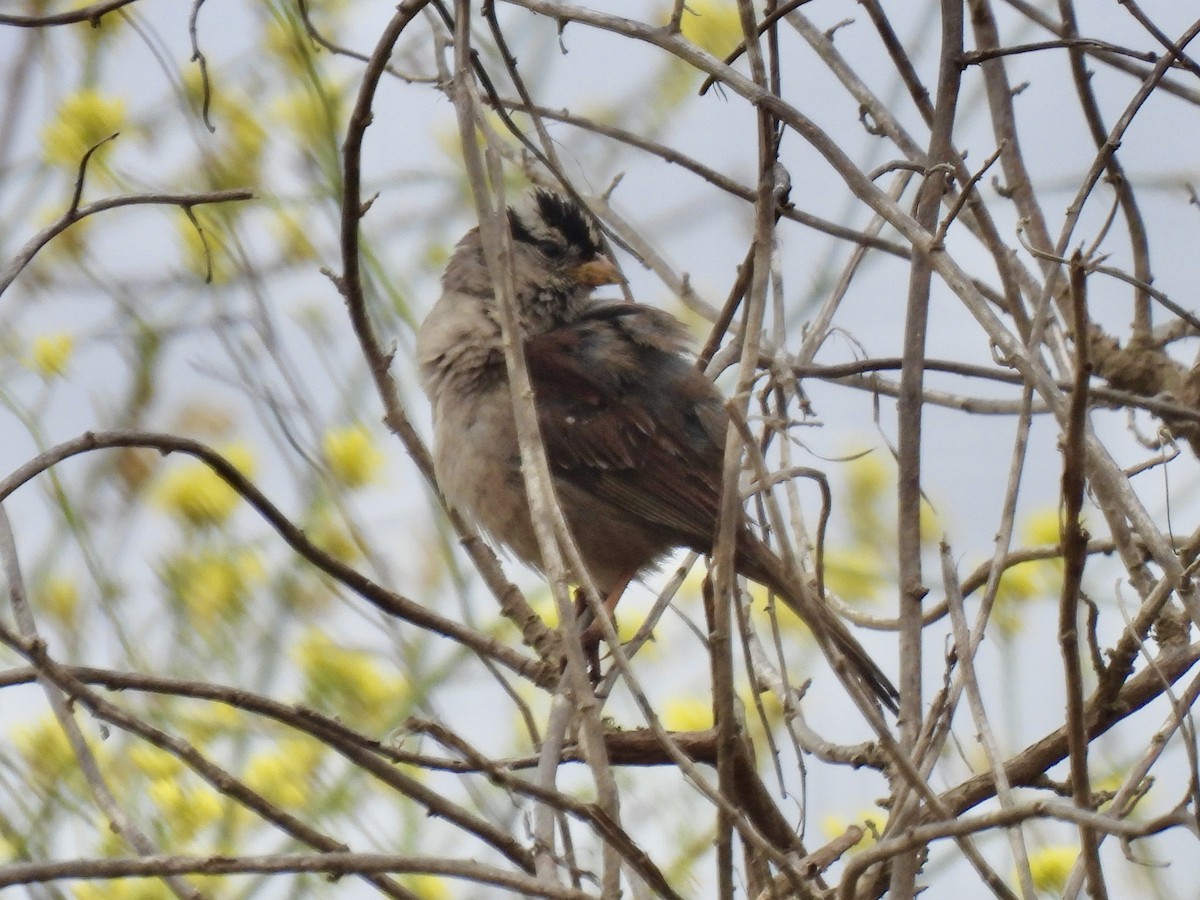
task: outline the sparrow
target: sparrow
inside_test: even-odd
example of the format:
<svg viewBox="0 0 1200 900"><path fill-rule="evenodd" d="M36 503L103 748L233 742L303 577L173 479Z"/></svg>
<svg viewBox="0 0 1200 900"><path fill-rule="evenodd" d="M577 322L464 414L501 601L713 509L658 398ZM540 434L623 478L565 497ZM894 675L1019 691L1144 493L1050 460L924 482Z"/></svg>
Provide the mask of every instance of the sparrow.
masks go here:
<svg viewBox="0 0 1200 900"><path fill-rule="evenodd" d="M546 189L535 189L524 205L507 209L519 326L554 491L585 566L610 613L631 581L653 570L662 558L679 547L711 555L717 526L728 416L720 390L695 366L685 325L666 312L640 304L592 299L594 288L623 281L616 266L604 256L601 236L591 217L570 198ZM477 227L456 245L442 278L442 293L420 327L416 344L421 381L433 410L435 476L447 502L524 563L544 571L523 478L496 298ZM790 574L783 560L752 532L745 518L738 525L734 565L739 573L769 588L808 624L826 655L845 657L854 676L887 708L897 711L897 689L811 585ZM600 636L594 624L583 634L595 648Z"/></svg>

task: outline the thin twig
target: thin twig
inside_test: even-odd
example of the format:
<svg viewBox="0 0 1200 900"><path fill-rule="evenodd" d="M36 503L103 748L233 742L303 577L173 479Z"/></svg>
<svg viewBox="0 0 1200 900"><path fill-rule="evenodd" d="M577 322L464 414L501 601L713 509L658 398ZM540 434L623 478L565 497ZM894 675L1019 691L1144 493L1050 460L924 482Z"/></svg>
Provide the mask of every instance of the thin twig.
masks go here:
<svg viewBox="0 0 1200 900"><path fill-rule="evenodd" d="M0 503L20 486L63 460L76 455L104 448L129 447L149 447L164 453L179 452L199 459L251 505L298 554L384 612L456 641L539 684L552 684L557 677L533 660L518 653L497 640L437 614L426 606L389 591L314 545L254 484L224 457L202 443L173 435L148 432L91 432L48 449L0 480Z"/></svg>
<svg viewBox="0 0 1200 900"><path fill-rule="evenodd" d="M1067 714L1066 718L1073 797L1079 809L1093 809L1088 766L1088 743L1084 718L1083 681L1079 649L1078 608L1083 572L1087 557L1086 548L1087 538L1082 526L1081 515L1086 483L1083 435L1086 424L1087 395L1090 366L1087 347L1088 317L1086 294L1086 272L1082 256L1078 251L1070 264L1070 286L1075 342L1075 379L1067 428L1063 440L1063 468L1061 504L1064 571L1060 600L1058 634L1065 672ZM1097 836L1091 828L1080 824L1081 853L1084 857L1091 896L1097 900L1107 897L1099 858Z"/></svg>
<svg viewBox="0 0 1200 900"><path fill-rule="evenodd" d="M137 0L104 0L96 3L60 13L44 15L25 15L6 13L0 13L0 26L6 25L27 28L39 28L88 22L94 27L98 26L102 17L106 14L131 4Z"/></svg>
<svg viewBox="0 0 1200 900"><path fill-rule="evenodd" d="M0 272L0 296L20 273L43 247L77 221L108 210L129 206L148 205L178 206L188 212L196 206L254 199L254 193L248 190L233 189L207 193L153 193L130 195L109 198L79 207L74 207L65 214L29 239L16 254L7 267Z"/></svg>

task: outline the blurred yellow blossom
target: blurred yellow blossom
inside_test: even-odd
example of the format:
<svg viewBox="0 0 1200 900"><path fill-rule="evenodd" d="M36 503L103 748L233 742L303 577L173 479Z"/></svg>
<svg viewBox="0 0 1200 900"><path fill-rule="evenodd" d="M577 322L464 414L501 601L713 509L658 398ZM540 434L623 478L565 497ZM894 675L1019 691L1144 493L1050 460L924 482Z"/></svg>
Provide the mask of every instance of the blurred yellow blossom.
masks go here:
<svg viewBox="0 0 1200 900"><path fill-rule="evenodd" d="M271 802L286 809L295 811L304 808L309 801L308 778L301 778L294 762L282 751L273 750L254 754L248 761L241 778L250 789L260 794Z"/></svg>
<svg viewBox="0 0 1200 900"><path fill-rule="evenodd" d="M242 612L251 588L265 578L265 571L256 551L244 548L224 551L204 550L192 553L184 552L167 560L164 569L164 578L184 607L192 624L203 633L210 634L219 623L235 620Z"/></svg>
<svg viewBox="0 0 1200 900"><path fill-rule="evenodd" d="M1093 791L1098 794L1108 794L1109 798L1101 803L1101 809L1109 809L1112 799L1124 784L1129 773L1121 770L1114 770L1106 774L1093 778L1091 784ZM1127 815L1138 807L1150 791L1148 790L1154 779L1148 778L1139 786L1142 790L1134 795L1135 799L1132 805L1124 808L1123 815Z"/></svg>
<svg viewBox="0 0 1200 900"><path fill-rule="evenodd" d="M123 878L102 881L78 883L72 887L72 893L76 900L172 900L175 896L162 880L146 878Z"/></svg>
<svg viewBox="0 0 1200 900"><path fill-rule="evenodd" d="M881 810L868 808L859 811L852 821L837 815L830 815L825 817L822 822L822 831L827 839L831 840L841 835L852 825L856 825L864 829L863 838L855 844L853 852L867 848L876 843L876 834L881 833L887 822L887 814Z"/></svg>
<svg viewBox="0 0 1200 900"><path fill-rule="evenodd" d="M432 875L421 874L405 877L404 886L422 900L449 900L453 896L445 879Z"/></svg>
<svg viewBox="0 0 1200 900"><path fill-rule="evenodd" d="M261 46L268 52L282 62L293 75L308 78L313 65L313 44L298 19L279 11L274 14L265 25Z"/></svg>
<svg viewBox="0 0 1200 900"><path fill-rule="evenodd" d="M741 42L743 35L737 5L726 0L689 0L680 23L682 35L688 40L712 54L722 58L727 55Z"/></svg>
<svg viewBox="0 0 1200 900"><path fill-rule="evenodd" d="M219 737L239 734L243 714L233 707L220 703L206 703L194 712L184 717L183 733L188 740L202 747Z"/></svg>
<svg viewBox="0 0 1200 900"><path fill-rule="evenodd" d="M339 128L344 115L344 90L327 82L319 87L309 84L292 91L280 99L274 113L296 134L300 146L310 151L324 144L331 144L331 138Z"/></svg>
<svg viewBox="0 0 1200 900"><path fill-rule="evenodd" d="M885 581L881 555L877 550L865 547L843 549L830 548L826 552L824 562L825 582L830 591L845 601L851 603L862 600L873 601L877 599Z"/></svg>
<svg viewBox="0 0 1200 900"><path fill-rule="evenodd" d="M360 545L347 527L336 518L336 513L328 509L323 509L315 513L313 520L305 526L305 534L315 546L342 562L350 562L362 556Z"/></svg>
<svg viewBox="0 0 1200 900"><path fill-rule="evenodd" d="M148 789L148 794L163 815L177 839L186 841L219 818L222 813L222 801L216 791L206 784L189 785L174 776L153 780Z"/></svg>
<svg viewBox="0 0 1200 900"><path fill-rule="evenodd" d="M713 724L711 700L701 697L674 697L667 700L664 704L661 716L663 726L670 731L699 731L711 728Z"/></svg>
<svg viewBox="0 0 1200 900"><path fill-rule="evenodd" d="M301 734L295 734L284 737L278 741L278 753L290 761L294 770L303 774L305 778L313 777L326 753L327 748L325 744L311 737Z"/></svg>
<svg viewBox="0 0 1200 900"><path fill-rule="evenodd" d="M217 284L226 283L231 280L236 270L235 259L229 254L228 222L223 216L203 207L197 207L192 210L192 218L181 211L174 217L183 249L183 260L186 267L196 275L208 279Z"/></svg>
<svg viewBox="0 0 1200 900"><path fill-rule="evenodd" d="M353 720L378 726L394 720L403 710L407 702L405 682L397 673L383 671L367 652L340 647L317 629L309 629L296 646L295 657L305 676L307 698L316 704L345 714Z"/></svg>
<svg viewBox="0 0 1200 900"><path fill-rule="evenodd" d="M76 758L64 732L53 715L48 713L30 723L17 725L12 731L12 744L34 775L47 786L56 786L65 775L76 770Z"/></svg>
<svg viewBox="0 0 1200 900"><path fill-rule="evenodd" d="M174 755L153 745L145 743L138 743L129 750L127 758L139 772L154 780L162 780L175 778L183 772L184 764Z"/></svg>
<svg viewBox="0 0 1200 900"><path fill-rule="evenodd" d="M527 599L533 610L549 628L557 628L559 624L559 617L557 604L547 585L541 584L526 594Z"/></svg>
<svg viewBox="0 0 1200 900"><path fill-rule="evenodd" d="M643 625L649 611L646 607L637 605L637 601L623 600L615 612L615 623L618 637L624 645L634 638ZM547 586L540 585L525 594L532 609L548 628L556 628L560 625L557 604ZM659 647L653 636L638 648L638 655L647 658L655 658L659 652ZM499 629L510 627L511 622L498 614L493 624ZM607 653L607 645L602 643L601 654ZM571 600L573 606L576 600L576 594L572 591ZM686 591L686 585L680 592Z"/></svg>
<svg viewBox="0 0 1200 900"><path fill-rule="evenodd" d="M937 542L944 530L941 526L937 511L922 497L919 507L919 534L922 542L928 545Z"/></svg>
<svg viewBox="0 0 1200 900"><path fill-rule="evenodd" d="M1065 887L1067 879L1078 855L1078 848L1073 845L1052 845L1030 853L1029 864L1035 888L1040 892L1059 896Z"/></svg>
<svg viewBox="0 0 1200 900"><path fill-rule="evenodd" d="M1025 563L1006 569L1000 580L992 613L992 620L1005 635L1014 635L1021 630L1023 623L1023 616L1017 607L1041 594L1039 580L1036 576L1038 563Z"/></svg>
<svg viewBox="0 0 1200 900"><path fill-rule="evenodd" d="M94 89L86 88L67 96L59 106L54 119L44 127L42 133L43 155L47 163L66 167L75 170L88 150L121 130L126 123L126 105L123 99L102 93ZM91 157L91 164L101 163L112 149L112 142L100 147Z"/></svg>
<svg viewBox="0 0 1200 900"><path fill-rule="evenodd" d="M849 461L845 473L850 501L855 505L879 503L886 491L894 484L894 467L886 463L882 454L875 452L862 453Z"/></svg>
<svg viewBox="0 0 1200 900"><path fill-rule="evenodd" d="M757 692L757 698L747 690L739 692L740 699L747 712L747 716L754 722L758 721L758 706L761 705L763 713L766 717L768 727L773 727L782 721L784 713L783 703L777 694L773 690L763 689Z"/></svg>
<svg viewBox="0 0 1200 900"><path fill-rule="evenodd" d="M44 611L55 621L63 625L73 625L77 614L79 603L79 589L74 579L64 574L50 574L40 585L36 593L36 602L38 609Z"/></svg>
<svg viewBox="0 0 1200 900"><path fill-rule="evenodd" d="M65 374L74 349L74 338L70 334L59 332L40 335L35 338L32 344L28 364L29 368L48 380Z"/></svg>
<svg viewBox="0 0 1200 900"><path fill-rule="evenodd" d="M223 525L235 508L240 498L236 491L204 463L197 459L171 468L162 478L157 488L157 500L163 507L186 523L193 526ZM223 455L243 475L251 477L255 469L254 457L247 447L235 445L224 449Z"/></svg>
<svg viewBox="0 0 1200 900"><path fill-rule="evenodd" d="M89 18L87 26L74 29L74 34L78 35L88 46L89 57L102 47L101 45L112 40L128 30L127 24L130 20L125 16L118 14L108 14ZM74 7L77 9L90 4L90 0L75 0Z"/></svg>
<svg viewBox="0 0 1200 900"><path fill-rule="evenodd" d="M365 427L357 424L327 431L323 439L323 448L326 459L335 478L347 487L354 488L361 487L375 480L385 460L385 456Z"/></svg>
<svg viewBox="0 0 1200 900"><path fill-rule="evenodd" d="M210 83L209 116L217 130L212 139L205 144L206 148L198 167L208 176L208 185L214 189L253 188L260 183L263 158L268 136L259 98L250 98L229 89L212 91ZM197 116L204 105L204 84L198 66L185 71L183 80L184 92ZM239 207L235 204L227 208L234 212Z"/></svg>
<svg viewBox="0 0 1200 900"><path fill-rule="evenodd" d="M1056 506L1041 508L1025 518L1020 529L1023 540L1035 546L1057 546L1060 540L1060 521L1059 512Z"/></svg>
<svg viewBox="0 0 1200 900"><path fill-rule="evenodd" d="M885 524L883 505L889 491L895 484L895 468L890 459L877 452L860 454L849 461L844 470L847 496L844 501L839 501L838 508L847 515L853 543L865 547L877 547L887 536L895 533L894 525Z"/></svg>
<svg viewBox="0 0 1200 900"><path fill-rule="evenodd" d="M649 610L636 604L626 601L621 603L615 612L617 634L622 643L627 643L633 639L644 623ZM638 654L646 654L652 657L656 653L657 643L651 638L639 649Z"/></svg>
<svg viewBox="0 0 1200 900"><path fill-rule="evenodd" d="M318 256L308 228L294 213L278 209L269 224L276 243L279 247L281 256L285 262L295 264L314 260Z"/></svg>

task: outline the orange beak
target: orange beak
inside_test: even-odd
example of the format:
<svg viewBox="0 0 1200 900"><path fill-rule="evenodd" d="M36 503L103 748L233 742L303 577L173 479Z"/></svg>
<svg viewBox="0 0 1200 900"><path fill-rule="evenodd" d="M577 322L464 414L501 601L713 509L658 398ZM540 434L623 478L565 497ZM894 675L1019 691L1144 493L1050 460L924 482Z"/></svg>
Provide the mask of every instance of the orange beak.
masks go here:
<svg viewBox="0 0 1200 900"><path fill-rule="evenodd" d="M577 266L572 273L578 283L591 287L597 287L602 285L623 283L624 279L614 264L606 258L598 258Z"/></svg>

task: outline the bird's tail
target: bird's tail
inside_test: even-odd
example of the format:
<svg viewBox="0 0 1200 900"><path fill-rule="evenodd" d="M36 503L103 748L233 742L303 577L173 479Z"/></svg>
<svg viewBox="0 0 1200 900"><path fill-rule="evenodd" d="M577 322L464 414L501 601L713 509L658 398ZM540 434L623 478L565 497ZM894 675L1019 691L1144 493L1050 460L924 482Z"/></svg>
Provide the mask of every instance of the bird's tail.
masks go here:
<svg viewBox="0 0 1200 900"><path fill-rule="evenodd" d="M898 691L890 680L848 628L811 586L789 575L783 561L757 539L747 536L748 540L739 547L738 570L774 591L796 615L806 623L822 650L835 668L844 661L854 676L892 713L898 713Z"/></svg>

